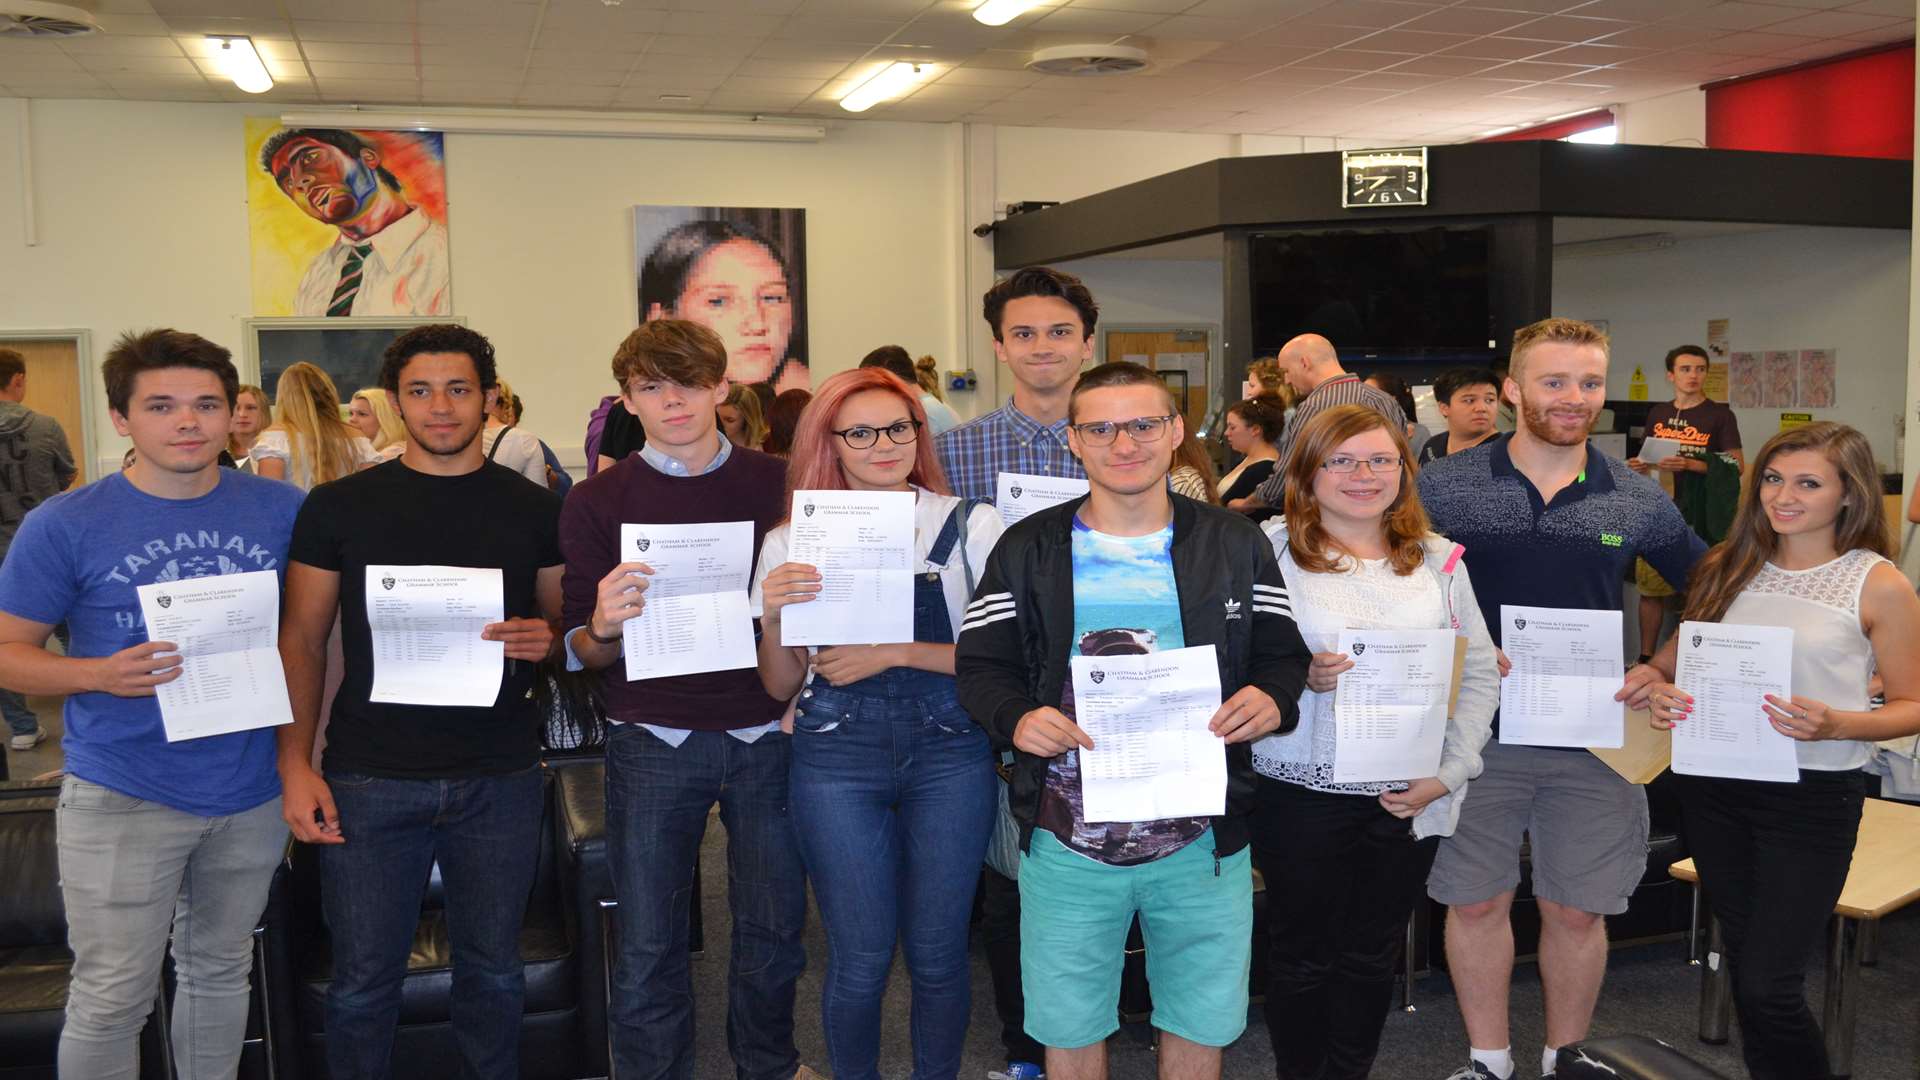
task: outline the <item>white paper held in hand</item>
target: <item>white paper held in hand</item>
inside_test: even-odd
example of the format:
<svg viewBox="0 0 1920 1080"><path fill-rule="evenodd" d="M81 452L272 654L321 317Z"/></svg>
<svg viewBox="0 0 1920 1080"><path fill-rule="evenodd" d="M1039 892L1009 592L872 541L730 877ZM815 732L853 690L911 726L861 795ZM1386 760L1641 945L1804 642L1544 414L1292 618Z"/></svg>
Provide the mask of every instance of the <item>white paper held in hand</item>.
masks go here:
<svg viewBox="0 0 1920 1080"><path fill-rule="evenodd" d="M654 572L647 580L643 612L622 625L623 650L627 680L633 680L753 667L757 660L747 591L752 571L753 521L688 524L621 524L620 562L645 562Z"/></svg>
<svg viewBox="0 0 1920 1080"><path fill-rule="evenodd" d="M1339 676L1334 700L1336 737L1333 781L1340 783L1400 782L1435 776L1440 762L1447 718L1447 704L1457 634L1450 629L1342 629L1336 649L1353 660L1353 666Z"/></svg>
<svg viewBox="0 0 1920 1080"><path fill-rule="evenodd" d="M794 492L789 523L789 561L813 566L821 576L821 591L809 602L790 605L781 611L782 645L795 646L904 643L913 641L913 570L915 492L802 490Z"/></svg>
<svg viewBox="0 0 1920 1080"><path fill-rule="evenodd" d="M1799 782L1796 741L1775 729L1764 712L1764 694L1789 699L1794 634L1791 628L1687 621L1679 626L1675 684L1694 699L1692 711L1672 728L1672 769L1677 774L1779 782Z"/></svg>
<svg viewBox="0 0 1920 1080"><path fill-rule="evenodd" d="M1501 683L1500 742L1507 745L1616 748L1623 746L1625 705L1614 698L1624 683L1622 612L1618 611L1501 605L1501 646L1513 666Z"/></svg>
<svg viewBox="0 0 1920 1080"><path fill-rule="evenodd" d="M997 475L995 504L1004 524L1010 526L1032 513L1087 494L1089 490L1088 480L1081 478L1059 477L1003 472Z"/></svg>
<svg viewBox="0 0 1920 1080"><path fill-rule="evenodd" d="M1090 823L1150 821L1184 817L1217 816L1224 813L1227 781L1225 743L1207 727L1222 702L1215 648L1209 645L1142 654L1070 657L1076 723L1096 742L1094 750L1078 750L1085 820Z"/></svg>
<svg viewBox="0 0 1920 1080"><path fill-rule="evenodd" d="M167 741L171 742L292 723L290 703L277 644L279 577L271 570L152 583L136 587L149 641L167 641L177 646L182 668L178 678L155 688Z"/></svg>
<svg viewBox="0 0 1920 1080"><path fill-rule="evenodd" d="M376 703L480 707L493 706L499 694L505 666L504 643L481 638L486 625L505 621L503 581L501 569L424 565L367 565L364 589L374 668L369 700Z"/></svg>

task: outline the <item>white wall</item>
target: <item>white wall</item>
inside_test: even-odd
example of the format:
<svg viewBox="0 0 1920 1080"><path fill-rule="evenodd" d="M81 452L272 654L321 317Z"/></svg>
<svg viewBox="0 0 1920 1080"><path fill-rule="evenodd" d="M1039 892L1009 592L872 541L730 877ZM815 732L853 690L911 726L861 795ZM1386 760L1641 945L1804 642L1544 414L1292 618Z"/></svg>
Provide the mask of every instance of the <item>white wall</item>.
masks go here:
<svg viewBox="0 0 1920 1080"><path fill-rule="evenodd" d="M852 366L870 347L889 342L947 357L959 352L958 245L960 139L951 125L862 123L837 126L822 143L794 145L724 142L450 135L447 144L454 309L499 346L501 370L529 402L528 427L573 461L589 409L613 386L606 361L636 319L630 207L646 203L806 207L808 214L809 332L816 376ZM123 331L165 324L199 332L241 353L241 322L251 311L241 125L247 106L91 101L35 101L31 111L39 244L24 245L15 110L0 110L0 329L87 327L99 354ZM98 419L93 457L118 458L122 444L105 421L104 393L90 374Z"/></svg>
<svg viewBox="0 0 1920 1080"><path fill-rule="evenodd" d="M1100 326L1189 324L1221 326L1223 319L1222 263L1218 260L1097 257L1057 264L1059 268L1083 278L1100 306Z"/></svg>
<svg viewBox="0 0 1920 1080"><path fill-rule="evenodd" d="M1899 470L1895 426L1906 401L1910 234L1898 230L1787 228L1684 240L1669 249L1639 254L1555 260L1552 311L1557 315L1610 321L1614 355L1607 396L1626 398L1634 363L1643 365L1652 401L1671 396L1662 361L1667 350L1679 344L1705 344L1707 319L1730 318L1732 348L1737 351L1831 347L1838 350L1837 407L1813 411L1815 418L1846 422L1866 434L1884 468ZM1779 429L1780 412L1800 409L1736 409L1744 444L1753 450Z"/></svg>
<svg viewBox="0 0 1920 1080"><path fill-rule="evenodd" d="M1697 87L1682 91L1616 106L1617 142L1625 144L1704 147L1706 136L1706 94Z"/></svg>

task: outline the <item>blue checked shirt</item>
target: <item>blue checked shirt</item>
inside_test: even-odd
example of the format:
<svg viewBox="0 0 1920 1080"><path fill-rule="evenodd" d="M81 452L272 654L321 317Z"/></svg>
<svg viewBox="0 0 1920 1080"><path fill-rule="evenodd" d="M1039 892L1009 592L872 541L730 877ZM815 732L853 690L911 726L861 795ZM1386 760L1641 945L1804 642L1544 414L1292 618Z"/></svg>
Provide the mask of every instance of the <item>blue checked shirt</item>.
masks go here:
<svg viewBox="0 0 1920 1080"><path fill-rule="evenodd" d="M938 436L937 452L955 496L995 502L998 475L1003 472L1059 477L1084 478L1084 468L1068 447L1066 418L1047 426L1019 411L1010 400L1002 407Z"/></svg>

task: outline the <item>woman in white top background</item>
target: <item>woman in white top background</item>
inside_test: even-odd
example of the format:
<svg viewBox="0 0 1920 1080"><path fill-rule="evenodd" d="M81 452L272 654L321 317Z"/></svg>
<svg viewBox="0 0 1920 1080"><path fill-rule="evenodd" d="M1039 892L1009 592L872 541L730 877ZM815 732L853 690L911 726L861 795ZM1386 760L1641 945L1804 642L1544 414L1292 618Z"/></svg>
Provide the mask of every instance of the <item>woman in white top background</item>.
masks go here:
<svg viewBox="0 0 1920 1080"><path fill-rule="evenodd" d="M357 389L349 403L349 424L368 438L382 460L391 460L400 456L404 451L406 439L405 427L385 390L377 387Z"/></svg>
<svg viewBox="0 0 1920 1080"><path fill-rule="evenodd" d="M762 544L750 602L763 615L758 668L768 694L785 699L799 695L793 722L789 804L798 842L827 933L830 953L821 997L825 1039L836 1080L877 1080L882 1000L896 942L903 942L911 980L912 1075L918 1080L953 1080L960 1066L970 1014L968 923L996 806L996 781L987 736L957 702L953 647L974 579L1002 532L994 508L949 495L917 389L877 365L843 372L824 382L799 419L789 460L788 491L827 489L912 492L915 496L914 641L907 643L804 648L780 645L782 612L813 599L823 586L816 567L788 561L790 524L776 526Z"/></svg>
<svg viewBox="0 0 1920 1080"><path fill-rule="evenodd" d="M1496 656L1457 545L1433 535L1414 482L1417 464L1403 434L1370 407L1349 404L1320 413L1299 433L1286 475L1285 515L1268 523L1297 624L1313 655L1296 730L1254 743L1254 767L1261 774L1250 824L1254 858L1267 884L1270 949L1265 1009L1279 1076L1358 1080L1369 1075L1387 1012L1395 964L1407 919L1421 895L1440 837L1452 833L1470 778L1477 775L1500 692ZM1342 629L1451 629L1468 640L1457 700L1433 774L1377 783L1335 782L1339 678L1356 660L1334 651Z"/></svg>
<svg viewBox="0 0 1920 1080"><path fill-rule="evenodd" d="M510 468L542 487L548 487L547 465L540 441L530 433L518 427L517 397L506 380L500 380L489 403L487 420L482 435L483 450L489 460Z"/></svg>
<svg viewBox="0 0 1920 1080"><path fill-rule="evenodd" d="M1747 1071L1757 1080L1801 1080L1829 1076L1823 1035L1805 999L1803 975L1849 872L1868 779L1862 771L1878 740L1920 732L1920 599L1893 563L1879 477L1869 442L1851 427L1822 421L1778 434L1762 448L1747 479L1729 536L1698 562L1687 585L1686 620L1789 627L1794 635L1790 700L1768 694L1764 712L1773 729L1795 741L1800 773L1798 783L1676 776L1686 835L1709 905L1723 927ZM1694 699L1669 682L1651 687L1649 703L1654 727L1686 723ZM1885 706L1869 711L1869 682L1877 670L1884 681ZM1677 654L1677 635L1653 662L1671 677Z"/></svg>
<svg viewBox="0 0 1920 1080"><path fill-rule="evenodd" d="M276 419L249 451L259 476L286 481L306 490L352 473L379 459L370 441L341 418L340 398L331 378L315 364L300 361L288 367L277 381L274 406Z"/></svg>
<svg viewBox="0 0 1920 1080"><path fill-rule="evenodd" d="M250 452L264 430L273 423L271 404L264 390L257 386L242 384L237 391L229 435L228 453L234 460L234 467L244 472L254 472L254 466Z"/></svg>

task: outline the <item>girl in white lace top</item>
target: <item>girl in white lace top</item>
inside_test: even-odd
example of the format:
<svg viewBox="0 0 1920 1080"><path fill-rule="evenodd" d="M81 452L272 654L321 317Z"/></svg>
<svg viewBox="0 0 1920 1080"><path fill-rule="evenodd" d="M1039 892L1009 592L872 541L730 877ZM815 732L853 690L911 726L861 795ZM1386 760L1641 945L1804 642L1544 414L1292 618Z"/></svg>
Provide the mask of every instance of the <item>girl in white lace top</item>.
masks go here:
<svg viewBox="0 0 1920 1080"><path fill-rule="evenodd" d="M1828 1076L1824 1039L1804 997L1806 963L1846 882L1866 790L1865 765L1877 740L1920 733L1920 599L1893 563L1878 474L1867 439L1850 427L1825 421L1781 433L1761 448L1727 539L1699 561L1688 584L1687 619L1792 628L1791 697L1767 696L1754 726L1794 740L1801 776L1793 783L1676 776L1688 839L1708 901L1724 932L1748 1070L1754 1078ZM1669 681L1650 688L1652 723L1658 728L1687 723L1694 699ZM1886 705L1870 712L1868 684L1877 667L1884 681ZM1677 653L1677 635L1653 662L1671 678Z"/></svg>
<svg viewBox="0 0 1920 1080"><path fill-rule="evenodd" d="M1254 743L1254 765L1261 774L1251 825L1253 854L1268 887L1270 953L1266 1011L1280 1076L1365 1076L1376 1050L1390 995L1396 945L1433 861L1438 837L1452 832L1498 703L1496 652L1484 625L1458 546L1432 534L1414 484L1415 461L1403 434L1376 410L1353 404L1322 411L1300 432L1286 472L1285 516L1268 524L1300 631L1314 653L1296 730ZM1335 651L1342 629L1446 629L1467 639L1456 705L1431 765L1419 775L1354 783L1335 780L1338 736L1335 707L1341 677L1357 660Z"/></svg>

